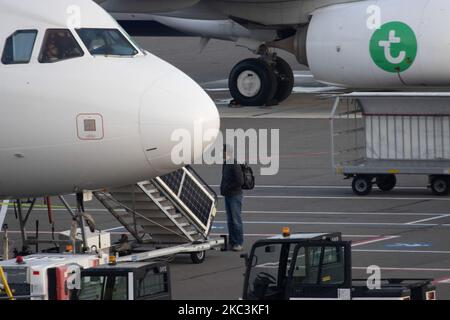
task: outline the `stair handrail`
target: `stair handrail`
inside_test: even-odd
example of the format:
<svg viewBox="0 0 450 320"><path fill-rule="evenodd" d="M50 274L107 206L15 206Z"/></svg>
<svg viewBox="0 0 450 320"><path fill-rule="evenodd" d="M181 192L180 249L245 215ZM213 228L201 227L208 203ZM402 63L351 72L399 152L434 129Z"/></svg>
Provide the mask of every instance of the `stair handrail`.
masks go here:
<svg viewBox="0 0 450 320"><path fill-rule="evenodd" d="M183 237L188 238L187 236L182 233L178 233L173 230L162 225L139 213L123 204L117 200L111 195L106 194L108 193L98 191L94 193L94 196L97 192L102 194L110 200L114 202L118 205L125 209L127 211L148 221L149 222L158 226L178 236L182 236Z"/></svg>
<svg viewBox="0 0 450 320"><path fill-rule="evenodd" d="M178 170L183 170L185 174L190 176L200 189L202 189L205 193L213 202L210 212L208 223L206 225L201 221L198 218L192 211L179 197L164 181L160 176L152 180L156 187L167 197L171 199L176 207L180 210L182 210L188 213L190 219L194 221L198 225L204 227L204 236L210 232L212 226L211 219L211 215L212 211L216 208L218 200L217 194L211 188L198 174L192 167L188 165ZM182 188L182 185L179 186Z"/></svg>
<svg viewBox="0 0 450 320"><path fill-rule="evenodd" d="M191 165L187 165L186 168L191 174L195 176L195 178L196 178L201 181L202 185L208 189L208 190L213 196L215 200L216 206L218 201L218 196L217 194L210 186L194 169Z"/></svg>

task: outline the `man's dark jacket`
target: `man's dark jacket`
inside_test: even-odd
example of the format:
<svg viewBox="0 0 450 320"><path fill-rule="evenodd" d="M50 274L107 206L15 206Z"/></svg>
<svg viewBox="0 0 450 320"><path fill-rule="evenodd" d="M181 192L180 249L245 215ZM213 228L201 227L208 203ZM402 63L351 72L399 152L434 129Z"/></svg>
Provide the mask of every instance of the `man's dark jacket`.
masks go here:
<svg viewBox="0 0 450 320"><path fill-rule="evenodd" d="M243 172L240 164L235 161L234 163L224 163L222 169L222 179L220 188L221 190L221 195L226 196L233 196L237 195L242 194L242 186L244 183Z"/></svg>

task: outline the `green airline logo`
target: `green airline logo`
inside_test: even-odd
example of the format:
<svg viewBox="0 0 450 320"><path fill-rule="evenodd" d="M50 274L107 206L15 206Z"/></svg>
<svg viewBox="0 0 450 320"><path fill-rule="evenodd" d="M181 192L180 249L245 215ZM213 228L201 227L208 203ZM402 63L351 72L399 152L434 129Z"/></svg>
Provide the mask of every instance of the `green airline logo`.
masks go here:
<svg viewBox="0 0 450 320"><path fill-rule="evenodd" d="M372 36L370 43L370 53L373 60L378 67L388 72L395 73L399 73L405 71L413 64L417 54L417 40L414 31L406 24L402 22L389 22L377 29Z"/></svg>

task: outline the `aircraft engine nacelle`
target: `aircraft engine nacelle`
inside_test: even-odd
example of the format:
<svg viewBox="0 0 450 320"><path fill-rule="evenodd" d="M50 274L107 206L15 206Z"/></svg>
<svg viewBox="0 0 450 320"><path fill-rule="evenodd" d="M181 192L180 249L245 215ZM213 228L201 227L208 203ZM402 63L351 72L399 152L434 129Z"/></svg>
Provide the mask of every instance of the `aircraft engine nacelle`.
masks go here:
<svg viewBox="0 0 450 320"><path fill-rule="evenodd" d="M354 88L391 88L429 86L450 86L450 35L447 31L450 19L450 0L379 0L355 2L326 7L313 12L311 21L308 27L306 38L302 29L297 34L294 49L300 62L305 59L301 45L305 46L307 62L316 80L330 84Z"/></svg>

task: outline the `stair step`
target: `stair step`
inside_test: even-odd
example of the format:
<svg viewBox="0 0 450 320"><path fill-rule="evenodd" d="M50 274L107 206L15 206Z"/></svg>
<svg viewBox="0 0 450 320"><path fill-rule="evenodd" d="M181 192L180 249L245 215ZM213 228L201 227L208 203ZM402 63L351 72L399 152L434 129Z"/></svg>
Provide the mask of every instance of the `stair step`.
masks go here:
<svg viewBox="0 0 450 320"><path fill-rule="evenodd" d="M168 216L163 213L162 211L151 210L147 210L143 211L143 210L138 212L141 216L149 219L156 220L170 220ZM181 214L177 213L172 213L174 214L170 214L170 217L177 220L177 222L181 222L178 220L182 220L184 218ZM132 219L134 215L134 214L127 212L123 212L120 216L127 219ZM136 214L136 218L140 218L140 216Z"/></svg>
<svg viewBox="0 0 450 320"><path fill-rule="evenodd" d="M168 227L167 229L152 225L144 225L146 226L142 226L143 230L147 233L149 233L152 237L155 235L166 235L170 234L171 235L175 235L180 234L181 237L183 234L183 232L181 230L174 226L175 227Z"/></svg>
<svg viewBox="0 0 450 320"><path fill-rule="evenodd" d="M161 211L160 207L149 199L150 200L145 202L135 201L137 202L129 201L121 201L122 204L132 210L138 211L139 212L144 210L148 210ZM176 209L172 206L167 204L162 203L162 207L163 209L168 211L174 209Z"/></svg>
<svg viewBox="0 0 450 320"><path fill-rule="evenodd" d="M149 218L151 221L145 219L140 217L136 217L136 223L141 225L144 226L154 226L161 225L165 227L172 227L176 228L176 225L170 220L166 218L167 219L157 219L159 218L153 219ZM187 222L178 223L179 226L185 228L185 227L189 227L191 225Z"/></svg>
<svg viewBox="0 0 450 320"><path fill-rule="evenodd" d="M166 223L154 224L158 222L156 220L155 223L154 223L147 221L145 222L139 222L139 224L146 232L151 233L157 233L161 232L158 230L163 230L162 234L163 233L169 232L166 228L177 233L182 233L182 230L184 230L184 228L188 228L192 227L188 224L184 224L183 226L178 227L174 224ZM149 231L151 229L154 231Z"/></svg>
<svg viewBox="0 0 450 320"><path fill-rule="evenodd" d="M149 187L151 188L145 188L144 186L144 188L146 191L147 192L153 195L154 194L160 193L160 191L152 185L152 186Z"/></svg>
<svg viewBox="0 0 450 320"><path fill-rule="evenodd" d="M160 205L164 208L169 207L173 208L170 201L166 198L165 198L160 197L160 201L154 202L149 198L145 200L136 200L134 201L130 199L128 199L120 201L120 203L127 207L131 209L135 208L138 209L156 209L160 210L158 205Z"/></svg>
<svg viewBox="0 0 450 320"><path fill-rule="evenodd" d="M147 192L152 193L160 191L152 184L154 183L149 182L147 183L142 183L140 184Z"/></svg>
<svg viewBox="0 0 450 320"><path fill-rule="evenodd" d="M159 227L160 226L150 225L143 225L142 227L145 231L146 232L152 235L165 234L174 234L174 232L178 234L184 234L184 232L192 236L198 234L198 232L194 229L190 225L184 228L179 228L175 226L171 227L167 227L167 229Z"/></svg>
<svg viewBox="0 0 450 320"><path fill-rule="evenodd" d="M139 192L141 193L112 193L112 195L114 198L116 200L120 202L132 202L133 200L138 201L151 201L151 200L148 196L148 195L143 192Z"/></svg>

